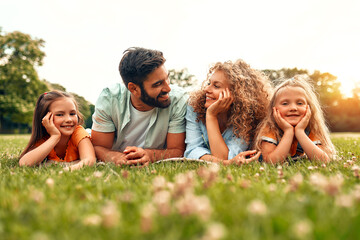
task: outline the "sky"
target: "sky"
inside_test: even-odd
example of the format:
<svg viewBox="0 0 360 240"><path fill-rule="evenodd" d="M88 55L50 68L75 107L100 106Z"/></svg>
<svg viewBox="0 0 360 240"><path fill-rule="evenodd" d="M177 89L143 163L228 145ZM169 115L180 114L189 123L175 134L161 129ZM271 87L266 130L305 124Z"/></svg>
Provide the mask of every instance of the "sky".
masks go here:
<svg viewBox="0 0 360 240"><path fill-rule="evenodd" d="M46 40L44 50L46 55L43 65L38 70L40 78L63 85L67 91L76 93L94 104L102 89L121 80L118 67L123 51L130 47L138 46L162 51L166 59L166 68L179 70L185 68L200 81L204 80L209 66L218 61L242 59L256 69L266 69L297 68L331 73L336 76L343 86L342 91L349 95L353 84L360 81L358 70L360 66L360 1L356 0L222 0L98 0L0 0L0 26L3 32L18 31L29 34L34 38Z"/></svg>

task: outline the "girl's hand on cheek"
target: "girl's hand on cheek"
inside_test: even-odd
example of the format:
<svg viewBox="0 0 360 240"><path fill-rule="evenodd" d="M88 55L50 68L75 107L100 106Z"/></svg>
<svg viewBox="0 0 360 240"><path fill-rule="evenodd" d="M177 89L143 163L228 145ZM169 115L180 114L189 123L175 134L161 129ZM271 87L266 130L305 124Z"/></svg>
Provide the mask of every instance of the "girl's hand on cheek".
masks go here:
<svg viewBox="0 0 360 240"><path fill-rule="evenodd" d="M217 116L219 113L226 112L230 109L231 104L233 103L233 97L232 97L229 89L227 88L221 92L217 101L210 106L208 107L207 112L206 114L214 116Z"/></svg>
<svg viewBox="0 0 360 240"><path fill-rule="evenodd" d="M311 115L311 111L309 107L309 105L307 105L307 107L305 115L303 117L295 127L295 130L299 130L304 131L308 125L310 121Z"/></svg>
<svg viewBox="0 0 360 240"><path fill-rule="evenodd" d="M293 126L289 123L283 118L278 110L274 107L273 108L273 115L275 120L277 124L283 131L284 132L291 129L292 130L293 130Z"/></svg>
<svg viewBox="0 0 360 240"><path fill-rule="evenodd" d="M48 112L42 120L42 124L45 128L49 135L52 136L61 135L60 131L55 127L54 121L54 117L53 113L49 112Z"/></svg>

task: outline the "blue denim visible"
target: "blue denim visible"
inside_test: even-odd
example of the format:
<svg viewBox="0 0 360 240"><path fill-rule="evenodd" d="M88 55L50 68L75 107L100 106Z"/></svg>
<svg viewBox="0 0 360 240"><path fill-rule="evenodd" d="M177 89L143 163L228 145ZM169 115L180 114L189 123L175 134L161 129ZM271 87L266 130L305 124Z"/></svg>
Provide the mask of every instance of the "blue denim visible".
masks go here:
<svg viewBox="0 0 360 240"><path fill-rule="evenodd" d="M199 159L204 155L211 154L208 136L206 126L201 122L196 122L197 115L191 106L187 106L186 121L186 139L185 141L187 145L184 155L187 158L195 159ZM222 134L222 136L229 150L228 159L230 159L234 157L241 152L248 150L248 144L242 139L236 137L233 133L233 129L232 127L225 130Z"/></svg>

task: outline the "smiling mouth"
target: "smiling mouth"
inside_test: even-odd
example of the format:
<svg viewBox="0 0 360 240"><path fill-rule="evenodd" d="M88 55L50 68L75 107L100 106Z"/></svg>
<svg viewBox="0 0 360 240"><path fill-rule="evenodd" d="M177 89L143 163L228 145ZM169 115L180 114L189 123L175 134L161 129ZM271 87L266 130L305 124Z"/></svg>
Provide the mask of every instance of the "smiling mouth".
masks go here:
<svg viewBox="0 0 360 240"><path fill-rule="evenodd" d="M63 128L73 128L75 126L72 125L70 126L60 126Z"/></svg>

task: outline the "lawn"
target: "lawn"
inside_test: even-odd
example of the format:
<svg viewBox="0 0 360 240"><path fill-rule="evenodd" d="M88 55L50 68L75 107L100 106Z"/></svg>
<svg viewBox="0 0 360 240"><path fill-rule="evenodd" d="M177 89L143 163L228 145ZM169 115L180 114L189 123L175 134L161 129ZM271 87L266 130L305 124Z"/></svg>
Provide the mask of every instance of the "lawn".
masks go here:
<svg viewBox="0 0 360 240"><path fill-rule="evenodd" d="M65 172L60 166L40 167L18 167L18 156L27 143L29 135L0 135L0 239L187 239L360 239L360 182L359 178L360 134L344 134L332 134L332 140L338 150L338 157L327 165L306 160L281 166L276 166L256 163L240 166L226 166L194 162L161 162L142 169L100 164L73 172Z"/></svg>

